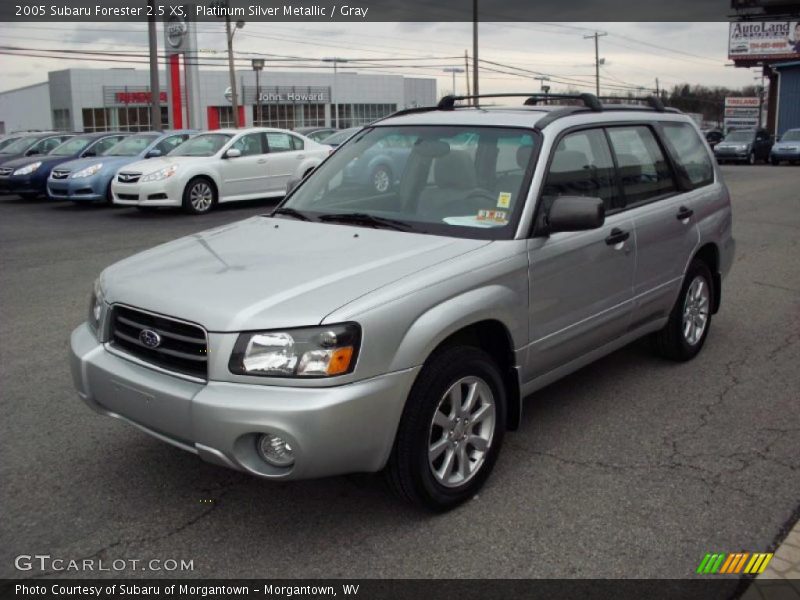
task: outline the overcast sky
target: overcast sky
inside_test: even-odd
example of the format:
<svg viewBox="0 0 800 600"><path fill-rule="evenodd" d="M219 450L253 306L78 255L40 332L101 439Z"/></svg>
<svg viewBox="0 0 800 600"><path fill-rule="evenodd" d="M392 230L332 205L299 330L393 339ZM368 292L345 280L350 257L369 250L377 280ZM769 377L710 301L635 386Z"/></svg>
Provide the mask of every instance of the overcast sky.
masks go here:
<svg viewBox="0 0 800 600"><path fill-rule="evenodd" d="M600 38L600 55L606 62L601 68L601 93L620 92L625 85L654 89L657 76L663 89L682 82L739 87L753 84L758 71L727 66L727 23L481 23L480 28L480 59L568 79L575 90L594 91L594 43L583 37L596 29L609 34ZM339 65L341 70L369 73L392 73L437 78L439 93L450 92L453 77L442 72L447 66L464 67L463 52L472 48L472 23L265 23L248 23L235 35L234 46L239 58L254 53L310 58L336 57L356 59L395 58L381 69ZM0 35L6 45L43 50L100 50L116 52L143 52L148 48L145 23L107 23L63 24L51 23L0 24ZM146 68L146 64L138 64L14 56L4 56L0 65L0 91L47 80L47 71L73 67L92 68L129 67ZM482 63L480 79L481 91L527 91L540 88L535 73L508 74L509 68ZM198 24L200 53L209 63L224 56L225 40L223 23L207 22ZM564 91L567 85L550 81L551 92ZM458 74L457 92L465 91L464 74ZM269 60L262 81L268 86Z"/></svg>

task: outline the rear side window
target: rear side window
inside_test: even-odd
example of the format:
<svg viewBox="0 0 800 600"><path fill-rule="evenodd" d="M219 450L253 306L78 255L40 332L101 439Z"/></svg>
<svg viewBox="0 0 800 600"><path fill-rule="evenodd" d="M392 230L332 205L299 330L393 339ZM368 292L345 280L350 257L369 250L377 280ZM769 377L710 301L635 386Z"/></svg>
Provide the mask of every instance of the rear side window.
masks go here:
<svg viewBox="0 0 800 600"><path fill-rule="evenodd" d="M672 155L682 173L688 180L693 188L711 184L714 178L713 165L704 144L693 127L686 123L663 123L664 136L672 151Z"/></svg>
<svg viewBox="0 0 800 600"><path fill-rule="evenodd" d="M568 134L560 141L553 155L543 190L543 196L585 196L603 199L606 211L609 211L618 206L617 189L614 177L614 167L605 135L601 129L591 129Z"/></svg>
<svg viewBox="0 0 800 600"><path fill-rule="evenodd" d="M269 148L269 152L273 153L293 151L295 149L292 141L292 137L284 133L270 133L272 132L266 134L268 144Z"/></svg>
<svg viewBox="0 0 800 600"><path fill-rule="evenodd" d="M628 127L612 127L607 130L617 161L619 174L625 196L627 207L674 192L677 188L668 164L651 130L645 126L630 126Z"/></svg>

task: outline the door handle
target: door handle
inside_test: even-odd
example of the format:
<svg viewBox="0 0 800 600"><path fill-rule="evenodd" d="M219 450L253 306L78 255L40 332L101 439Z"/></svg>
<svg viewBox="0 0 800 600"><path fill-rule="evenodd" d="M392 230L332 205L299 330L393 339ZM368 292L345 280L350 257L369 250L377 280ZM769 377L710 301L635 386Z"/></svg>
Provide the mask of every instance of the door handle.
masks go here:
<svg viewBox="0 0 800 600"><path fill-rule="evenodd" d="M259 159L257 162L257 164L264 164L268 161L265 159Z"/></svg>
<svg viewBox="0 0 800 600"><path fill-rule="evenodd" d="M684 206L681 206L676 216L677 219L681 221L688 219L693 215L694 211L691 209Z"/></svg>
<svg viewBox="0 0 800 600"><path fill-rule="evenodd" d="M604 238L607 245L616 245L621 243L629 239L630 235L629 231L624 231L618 228L613 228L610 233L608 237Z"/></svg>

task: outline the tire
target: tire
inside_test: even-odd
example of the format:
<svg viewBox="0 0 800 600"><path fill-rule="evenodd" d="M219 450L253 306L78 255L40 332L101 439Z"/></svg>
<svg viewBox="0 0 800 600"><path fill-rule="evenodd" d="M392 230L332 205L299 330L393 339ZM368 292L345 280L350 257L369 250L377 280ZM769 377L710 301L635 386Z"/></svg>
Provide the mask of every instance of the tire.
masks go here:
<svg viewBox="0 0 800 600"><path fill-rule="evenodd" d="M714 293L712 273L704 261L695 258L690 265L683 282L679 296L672 310L668 321L664 328L653 335L654 346L658 354L666 358L677 361L688 361L695 357L702 349L710 329L712 317L711 309L714 305ZM697 330L702 319L702 330ZM683 317L686 312L686 321Z"/></svg>
<svg viewBox="0 0 800 600"><path fill-rule="evenodd" d="M780 161L774 157L770 159L770 163L774 166L778 166L780 165Z"/></svg>
<svg viewBox="0 0 800 600"><path fill-rule="evenodd" d="M208 213L217 203L217 193L214 185L207 177L196 177L188 182L184 190L182 204L184 211L190 214L196 215Z"/></svg>
<svg viewBox="0 0 800 600"><path fill-rule="evenodd" d="M106 192L104 204L109 207L114 207L113 199L113 195L112 188L113 178L109 183Z"/></svg>
<svg viewBox="0 0 800 600"><path fill-rule="evenodd" d="M751 165L755 165L756 163L756 156L754 152L751 152L748 157L747 162L747 164Z"/></svg>
<svg viewBox="0 0 800 600"><path fill-rule="evenodd" d="M506 422L506 392L500 370L490 356L481 350L467 346L454 346L435 352L424 365L408 397L385 473L391 488L402 499L434 511L448 510L473 497L489 476L501 448ZM467 401L470 389L476 392L473 406L465 412L456 410L450 393L459 389L463 403ZM469 421L464 415L474 418L481 413L480 421ZM438 453L431 459L430 450L436 446Z"/></svg>
<svg viewBox="0 0 800 600"><path fill-rule="evenodd" d="M372 172L370 176L370 182L374 191L378 193L386 193L392 188L392 172L386 165L378 165Z"/></svg>

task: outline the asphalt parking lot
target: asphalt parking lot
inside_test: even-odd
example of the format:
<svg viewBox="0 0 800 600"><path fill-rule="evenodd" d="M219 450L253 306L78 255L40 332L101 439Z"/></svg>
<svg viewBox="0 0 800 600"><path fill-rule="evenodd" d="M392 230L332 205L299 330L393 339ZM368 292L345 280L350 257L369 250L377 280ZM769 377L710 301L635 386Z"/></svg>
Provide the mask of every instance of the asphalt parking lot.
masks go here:
<svg viewBox="0 0 800 600"><path fill-rule="evenodd" d="M633 344L529 398L521 429L508 437L494 473L479 497L448 514L434 516L408 508L386 493L380 476L360 475L291 483L266 482L210 465L119 422L93 414L74 393L67 363L68 335L85 317L92 282L103 267L136 252L182 235L265 212L267 202L233 206L196 218L173 212L146 214L133 211L0 197L0 430L1 577L33 577L48 573L15 571L14 556L39 553L71 559L194 559L194 571L168 575L204 577L691 577L706 552L765 551L774 545L798 516L800 481L800 246L800 167L723 166L734 200L737 257L703 353L690 364L675 364L655 358L644 343ZM160 572L85 573L88 575L160 576Z"/></svg>

